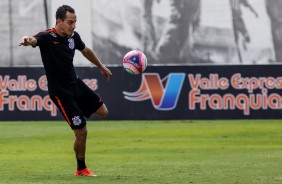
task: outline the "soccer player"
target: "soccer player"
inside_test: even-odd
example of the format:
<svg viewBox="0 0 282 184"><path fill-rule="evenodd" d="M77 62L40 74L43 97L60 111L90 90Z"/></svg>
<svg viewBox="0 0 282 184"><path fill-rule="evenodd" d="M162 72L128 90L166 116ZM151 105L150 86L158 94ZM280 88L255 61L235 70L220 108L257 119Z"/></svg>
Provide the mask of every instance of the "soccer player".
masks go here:
<svg viewBox="0 0 282 184"><path fill-rule="evenodd" d="M56 12L56 24L54 28L38 33L34 36L24 36L22 37L19 45L36 47L39 46L44 67L48 82L48 91L50 97L62 114L73 131L75 136L74 145L73 145L77 161L77 169L75 173L76 176L97 176L87 168L85 163L86 141L87 137L86 118L90 117L93 113L99 117L103 117L107 116L108 112L107 108L100 97L91 90L76 74L73 63L73 59L76 49L80 51L83 55L87 59L98 67L106 78L110 78L112 75L111 71L105 66L102 63L90 48L86 47L79 34L75 31L77 18L74 9L67 5L61 5Z"/></svg>

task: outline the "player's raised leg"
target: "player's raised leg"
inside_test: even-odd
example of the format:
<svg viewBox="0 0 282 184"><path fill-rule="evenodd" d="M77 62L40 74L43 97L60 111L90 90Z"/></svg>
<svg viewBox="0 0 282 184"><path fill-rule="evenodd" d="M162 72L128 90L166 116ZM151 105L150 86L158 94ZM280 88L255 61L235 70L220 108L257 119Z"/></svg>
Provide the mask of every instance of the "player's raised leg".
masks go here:
<svg viewBox="0 0 282 184"><path fill-rule="evenodd" d="M96 115L94 116L101 117L106 117L108 114L108 110L105 104L103 104L94 114Z"/></svg>

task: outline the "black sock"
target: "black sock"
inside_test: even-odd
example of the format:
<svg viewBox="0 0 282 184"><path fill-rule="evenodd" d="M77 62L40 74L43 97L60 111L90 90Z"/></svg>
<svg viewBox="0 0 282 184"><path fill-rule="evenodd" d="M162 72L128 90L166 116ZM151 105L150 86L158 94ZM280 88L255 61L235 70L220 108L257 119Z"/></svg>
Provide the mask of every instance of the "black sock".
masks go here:
<svg viewBox="0 0 282 184"><path fill-rule="evenodd" d="M77 160L77 170L82 170L86 168L85 159L86 158L76 158Z"/></svg>

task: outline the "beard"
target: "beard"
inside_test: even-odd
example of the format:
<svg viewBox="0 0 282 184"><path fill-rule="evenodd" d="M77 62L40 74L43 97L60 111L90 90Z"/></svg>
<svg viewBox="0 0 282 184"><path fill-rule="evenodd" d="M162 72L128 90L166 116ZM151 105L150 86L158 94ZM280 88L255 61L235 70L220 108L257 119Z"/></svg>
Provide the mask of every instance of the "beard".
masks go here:
<svg viewBox="0 0 282 184"><path fill-rule="evenodd" d="M62 27L62 32L63 32L65 36L72 36L74 32L74 30L69 29L65 28L67 29L63 28Z"/></svg>

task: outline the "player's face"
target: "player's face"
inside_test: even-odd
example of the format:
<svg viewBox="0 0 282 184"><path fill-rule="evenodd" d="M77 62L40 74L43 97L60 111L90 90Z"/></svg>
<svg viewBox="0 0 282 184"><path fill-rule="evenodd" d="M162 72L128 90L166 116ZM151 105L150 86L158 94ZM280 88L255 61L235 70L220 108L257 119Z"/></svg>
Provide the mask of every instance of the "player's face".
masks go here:
<svg viewBox="0 0 282 184"><path fill-rule="evenodd" d="M76 27L76 14L68 12L67 11L66 16L65 20L61 23L61 29L64 34L68 36L71 36L73 33Z"/></svg>

